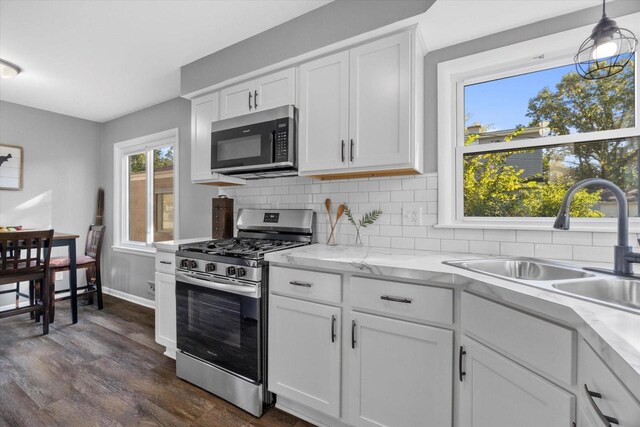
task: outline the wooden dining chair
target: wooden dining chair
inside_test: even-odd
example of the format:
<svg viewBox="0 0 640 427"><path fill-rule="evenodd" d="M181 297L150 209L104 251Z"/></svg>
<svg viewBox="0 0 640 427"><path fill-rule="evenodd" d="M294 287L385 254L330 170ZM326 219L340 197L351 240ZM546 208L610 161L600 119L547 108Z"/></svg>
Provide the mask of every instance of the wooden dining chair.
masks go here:
<svg viewBox="0 0 640 427"><path fill-rule="evenodd" d="M43 230L39 231L0 232L0 285L10 284L14 286L21 282L30 282L30 294L33 294L34 284L38 284L37 289L39 290L26 306L22 307L17 304L16 308L0 311L0 318L26 313L35 313L37 317L43 316L43 334L48 334L49 328L49 282L50 256L53 238L53 230Z"/></svg>
<svg viewBox="0 0 640 427"><path fill-rule="evenodd" d="M89 304L93 304L93 294L97 295L98 309L103 309L102 285L101 280L100 262L102 246L106 226L102 225L90 225L85 246L85 254L77 257L76 262L77 269L85 269L86 273L87 285L77 288L78 296L87 296ZM50 295L50 321L53 322L55 315L55 302L70 299L69 290L55 290L55 273L70 270L70 257L51 257L50 266L50 276L51 280Z"/></svg>

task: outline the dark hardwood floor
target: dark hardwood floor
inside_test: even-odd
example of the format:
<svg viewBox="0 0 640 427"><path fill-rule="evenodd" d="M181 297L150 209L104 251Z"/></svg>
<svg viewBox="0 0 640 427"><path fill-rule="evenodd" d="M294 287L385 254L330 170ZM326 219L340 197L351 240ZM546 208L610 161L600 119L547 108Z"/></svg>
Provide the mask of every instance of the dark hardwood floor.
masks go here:
<svg viewBox="0 0 640 427"><path fill-rule="evenodd" d="M79 324L71 325L68 301L57 303L56 320L47 336L40 335L42 328L29 320L29 315L0 319L0 426L119 426L142 425L181 426L185 425L238 427L243 426L267 427L276 426L303 427L312 425L274 408L259 419L255 418L232 405L180 379L175 376L175 361L163 355L163 348L154 342L154 311L105 294L104 309L99 312L95 307L79 303Z"/></svg>

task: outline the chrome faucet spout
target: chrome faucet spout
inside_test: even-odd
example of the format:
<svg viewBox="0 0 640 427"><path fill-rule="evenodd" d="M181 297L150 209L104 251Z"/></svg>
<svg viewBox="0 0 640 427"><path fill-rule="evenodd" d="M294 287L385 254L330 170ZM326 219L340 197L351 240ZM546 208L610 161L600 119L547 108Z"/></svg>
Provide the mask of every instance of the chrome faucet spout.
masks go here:
<svg viewBox="0 0 640 427"><path fill-rule="evenodd" d="M603 187L611 191L617 202L618 219L617 228L617 244L614 248L614 273L618 274L629 275L633 273L632 264L637 257L634 257L631 246L629 246L629 216L627 199L625 193L616 185L608 180L597 178L590 178L578 182L568 189L564 197L559 211L553 226L555 229L568 230L570 225L570 205L576 193L587 186L598 186Z"/></svg>

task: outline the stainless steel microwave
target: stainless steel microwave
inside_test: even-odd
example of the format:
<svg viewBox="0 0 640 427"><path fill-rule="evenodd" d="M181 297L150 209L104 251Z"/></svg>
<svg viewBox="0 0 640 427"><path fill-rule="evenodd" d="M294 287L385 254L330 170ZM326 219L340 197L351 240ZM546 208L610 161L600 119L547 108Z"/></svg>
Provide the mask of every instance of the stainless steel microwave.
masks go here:
<svg viewBox="0 0 640 427"><path fill-rule="evenodd" d="M293 105L290 105L214 122L211 127L211 171L251 179L279 176L297 175L296 147L297 143L297 110Z"/></svg>

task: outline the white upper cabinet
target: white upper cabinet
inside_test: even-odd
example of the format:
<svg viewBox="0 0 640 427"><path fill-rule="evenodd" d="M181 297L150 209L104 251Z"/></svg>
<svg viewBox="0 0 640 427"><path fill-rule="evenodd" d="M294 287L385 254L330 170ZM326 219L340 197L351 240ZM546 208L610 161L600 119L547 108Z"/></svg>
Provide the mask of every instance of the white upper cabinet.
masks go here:
<svg viewBox="0 0 640 427"><path fill-rule="evenodd" d="M402 33L397 35L355 48L350 51L350 142L350 161L352 167L362 167L391 165L406 166L411 162L411 66L412 62L411 49L411 33Z"/></svg>
<svg viewBox="0 0 640 427"><path fill-rule="evenodd" d="M267 109L285 105L294 104L295 96L295 72L293 68L290 68L255 79L222 89L220 92L220 119L225 119Z"/></svg>
<svg viewBox="0 0 640 427"><path fill-rule="evenodd" d="M195 98L191 100L191 180L195 183L215 185L244 184L245 180L235 177L230 177L216 173L211 173L211 122L218 120L218 112L219 94L216 92Z"/></svg>
<svg viewBox="0 0 640 427"><path fill-rule="evenodd" d="M342 52L337 54L326 57L304 64L300 68L300 88L299 97L301 107L299 113L299 166L301 172L306 171L348 168L347 151L348 138L349 80L349 52Z"/></svg>
<svg viewBox="0 0 640 427"><path fill-rule="evenodd" d="M423 55L414 29L358 46L343 52L309 62L300 66L300 94L299 169L301 175L329 177L333 175L373 175L406 174L422 172L422 152Z"/></svg>

